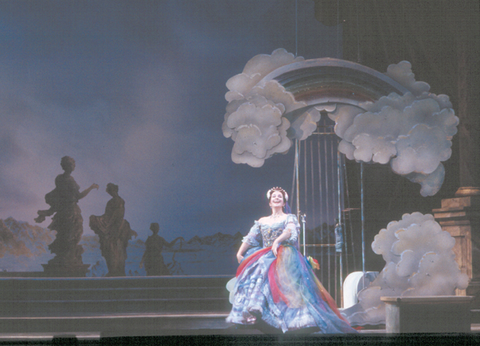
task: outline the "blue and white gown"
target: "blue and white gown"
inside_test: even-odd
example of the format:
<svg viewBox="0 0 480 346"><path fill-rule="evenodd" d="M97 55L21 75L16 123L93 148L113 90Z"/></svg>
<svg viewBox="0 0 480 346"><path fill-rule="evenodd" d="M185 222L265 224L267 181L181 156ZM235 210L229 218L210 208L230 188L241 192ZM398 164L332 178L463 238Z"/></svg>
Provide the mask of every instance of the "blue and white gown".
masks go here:
<svg viewBox="0 0 480 346"><path fill-rule="evenodd" d="M259 318L269 325L284 332L298 330L306 328L318 328L320 333L355 333L356 330L352 328L338 310L333 299L324 288L314 273L311 265L299 251L298 244L298 233L300 226L295 215L289 213L284 220L273 224L265 224L257 221L242 241L251 245L237 271L236 280L232 292L233 297L232 310L227 318L227 322L244 325L254 325ZM280 244L276 258L271 249L272 245L275 239L280 236L289 223L293 223L295 227L289 238Z"/></svg>

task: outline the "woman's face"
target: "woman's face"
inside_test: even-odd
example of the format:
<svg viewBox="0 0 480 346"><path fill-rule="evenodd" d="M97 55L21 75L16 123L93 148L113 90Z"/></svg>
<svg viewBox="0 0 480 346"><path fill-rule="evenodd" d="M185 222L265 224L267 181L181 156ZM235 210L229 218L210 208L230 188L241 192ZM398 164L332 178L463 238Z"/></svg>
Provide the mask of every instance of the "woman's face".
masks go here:
<svg viewBox="0 0 480 346"><path fill-rule="evenodd" d="M285 204L284 198L282 193L279 191L274 191L271 195L270 199L270 203L269 203L271 207L283 207Z"/></svg>

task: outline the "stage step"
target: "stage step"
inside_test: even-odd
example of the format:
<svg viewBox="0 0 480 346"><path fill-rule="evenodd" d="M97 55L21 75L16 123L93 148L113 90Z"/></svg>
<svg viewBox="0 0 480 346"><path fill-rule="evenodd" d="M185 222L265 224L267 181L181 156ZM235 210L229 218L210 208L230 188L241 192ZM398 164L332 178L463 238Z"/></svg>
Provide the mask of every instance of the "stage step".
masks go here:
<svg viewBox="0 0 480 346"><path fill-rule="evenodd" d="M173 276L169 277L82 278L0 278L0 333L38 333L42 332L69 333L79 332L84 333L100 333L104 335L148 335L167 334L171 331L198 329L225 329L229 327L225 319L231 307L225 285L232 278L228 276Z"/></svg>
<svg viewBox="0 0 480 346"><path fill-rule="evenodd" d="M480 309L472 309L471 312L471 320L472 324L480 324Z"/></svg>
<svg viewBox="0 0 480 346"><path fill-rule="evenodd" d="M0 317L0 333L16 334L23 333L43 333L62 334L97 333L102 336L135 336L158 335L173 335L184 334L188 331L203 330L217 330L217 334L228 331L231 325L225 322L228 313L217 312L205 313L192 312L179 314L145 314L139 313L129 314L79 316L54 316L32 317Z"/></svg>
<svg viewBox="0 0 480 346"><path fill-rule="evenodd" d="M228 293L225 286L230 277L175 277L137 277L115 278L0 278L0 317L76 316L102 314L135 313L159 313L195 311L199 312L220 311L227 311L231 308L228 299Z"/></svg>

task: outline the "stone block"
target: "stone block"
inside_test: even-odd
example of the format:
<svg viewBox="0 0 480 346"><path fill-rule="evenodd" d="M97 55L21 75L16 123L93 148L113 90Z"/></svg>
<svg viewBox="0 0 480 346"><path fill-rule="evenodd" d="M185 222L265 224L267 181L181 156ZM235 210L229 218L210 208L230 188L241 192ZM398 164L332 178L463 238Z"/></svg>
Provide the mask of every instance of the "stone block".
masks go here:
<svg viewBox="0 0 480 346"><path fill-rule="evenodd" d="M470 296L413 296L411 297L381 297L381 299L386 305L386 333L466 333L471 331L471 303L474 297Z"/></svg>

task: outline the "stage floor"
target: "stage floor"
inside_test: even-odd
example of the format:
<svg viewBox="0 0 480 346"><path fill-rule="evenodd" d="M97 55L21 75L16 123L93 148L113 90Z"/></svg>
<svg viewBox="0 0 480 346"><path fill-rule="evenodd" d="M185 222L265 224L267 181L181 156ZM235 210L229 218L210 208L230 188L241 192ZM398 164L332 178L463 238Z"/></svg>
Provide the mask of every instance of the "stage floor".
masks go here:
<svg viewBox="0 0 480 346"><path fill-rule="evenodd" d="M77 332L43 333L37 332L35 333L0 333L0 342L4 343L10 341L14 342L25 341L50 341L56 338L74 338L85 341L94 340L100 340L103 338L108 338L123 337L120 335L103 335L98 332ZM167 331L162 329L156 332L152 330L148 333L139 334L138 337L171 336L193 336L197 335L202 336L208 335L231 336L256 336L269 336L253 328L236 329L235 326L230 326L224 329L180 329ZM378 336L383 335L389 337L385 329L363 329L358 332L363 336L374 335ZM471 334L480 336L480 323L471 324ZM307 337L316 337L321 338L327 336L323 334L308 334ZM299 336L306 336L303 334L296 334ZM132 335L127 337L133 337Z"/></svg>

